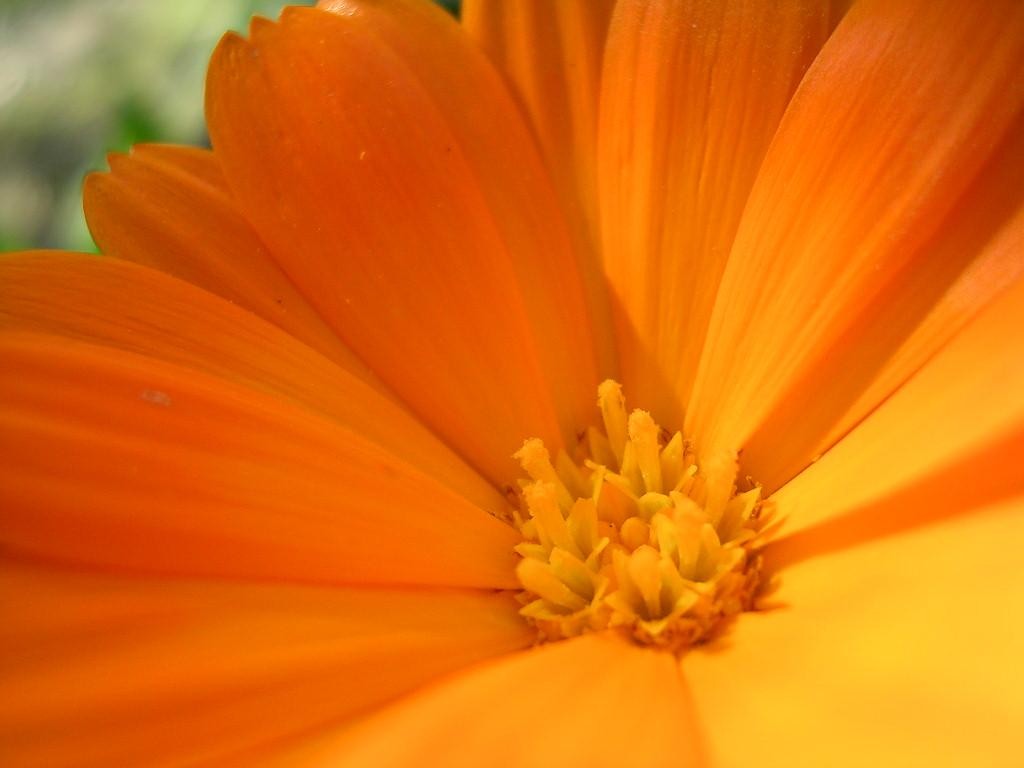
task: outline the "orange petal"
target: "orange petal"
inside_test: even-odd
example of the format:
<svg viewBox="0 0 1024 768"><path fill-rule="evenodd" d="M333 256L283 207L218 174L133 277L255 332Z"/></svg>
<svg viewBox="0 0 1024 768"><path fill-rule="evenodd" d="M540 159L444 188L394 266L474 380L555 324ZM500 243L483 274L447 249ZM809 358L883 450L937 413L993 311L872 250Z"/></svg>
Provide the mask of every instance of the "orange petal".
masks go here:
<svg viewBox="0 0 1024 768"><path fill-rule="evenodd" d="M278 24L261 26L251 42L228 35L212 57L207 90L207 115L215 150L242 205L287 272L347 342L429 425L496 481L508 481L515 471L511 456L527 434L559 441L559 418L564 436L590 420L596 375L583 295L567 232L538 154L500 79L448 15L428 4L347 2L335 14L313 9L289 9Z"/></svg>
<svg viewBox="0 0 1024 768"><path fill-rule="evenodd" d="M636 646L609 635L587 635L538 648L470 670L413 696L342 733L326 735L280 757L280 764L350 766L407 766L421 764L427 754L434 763L453 766L493 766L497 768L563 766L680 766L700 766L700 744L696 737L688 695L680 681L673 656Z"/></svg>
<svg viewBox="0 0 1024 768"><path fill-rule="evenodd" d="M516 532L440 484L349 431L297 404L194 370L126 352L52 337L7 333L0 337L0 369L17 373L0 378L0 495L4 500L2 546L51 558L150 572L344 583L423 584L505 588L517 586L511 549L519 538Z"/></svg>
<svg viewBox="0 0 1024 768"><path fill-rule="evenodd" d="M338 589L242 584L225 582L134 579L49 568L8 559L0 564L2 676L5 694L0 701L0 757L5 765L190 765L199 760L220 762L231 753L358 715L438 676L480 660L523 647L532 637L516 612L516 602L504 595L454 591Z"/></svg>
<svg viewBox="0 0 1024 768"><path fill-rule="evenodd" d="M1019 205L1012 216L1001 224L984 245L982 250L935 305L922 322L892 356L871 384L849 409L819 445L819 452L833 445L866 415L894 391L952 338L967 322L1024 274L1024 205ZM1015 184L1024 174L1024 165L1009 163L1003 167L1014 173ZM955 236L945 241L953 246L962 245ZM961 217L965 228L970 226L972 218ZM993 202L983 197L978 200L984 204Z"/></svg>
<svg viewBox="0 0 1024 768"><path fill-rule="evenodd" d="M1024 114L1006 140L923 249L926 255L904 280L894 281L868 302L830 351L808 368L747 441L743 455L745 468L771 491L781 485L823 453L886 398L963 326L967 321L1024 271L1024 212L1020 181L1024 176Z"/></svg>
<svg viewBox="0 0 1024 768"><path fill-rule="evenodd" d="M934 261L932 240L1009 137L1017 135L1024 93L1018 75L1024 65L1024 5L1010 1L986 4L982 13L974 2L864 0L848 13L809 71L786 114L751 193L721 285L688 415L687 428L706 453L732 452L743 446L794 386L800 386L805 404L812 396L831 408L816 426L818 437L828 431L859 391L834 400L811 389L807 375L817 365L829 365L829 355L852 362L842 368L844 376L873 376L903 339L898 335L873 350L858 344L856 328L870 322L870 313L906 298L918 313L902 328L904 338L931 307L911 298L931 270L940 282L936 300L957 275ZM802 402L795 390L790 403Z"/></svg>
<svg viewBox="0 0 1024 768"><path fill-rule="evenodd" d="M785 605L765 613L741 615L722 647L692 652L682 662L716 765L809 766L1014 766L1020 762L1020 734L1024 726L1024 676L1019 656L1024 643L1024 572L1016 554L1024 543L1024 497L973 516L807 562L784 572L778 598Z"/></svg>
<svg viewBox="0 0 1024 768"><path fill-rule="evenodd" d="M83 200L90 231L104 253L165 271L217 294L263 317L360 376L373 381L367 369L328 327L279 268L244 218L238 213L223 180L219 166L209 150L175 146L137 145L128 156L111 155L111 172L89 174L84 185Z"/></svg>
<svg viewBox="0 0 1024 768"><path fill-rule="evenodd" d="M615 376L615 354L605 278L598 251L600 237L598 214L596 171L597 114L602 62L608 25L614 4L613 0L519 0L515 3L490 0L466 0L460 9L463 26L501 72L526 113L579 244L579 252L590 257L581 262L592 314L601 367L606 376Z"/></svg>
<svg viewBox="0 0 1024 768"><path fill-rule="evenodd" d="M805 531L775 543L780 559L798 558L968 510L980 503L991 503L1024 491L1024 474L1020 470L1020 456L1024 446L1024 317L1024 280L1020 280L979 315L915 376L816 463L797 476L772 497L791 531Z"/></svg>
<svg viewBox="0 0 1024 768"><path fill-rule="evenodd" d="M618 340L625 388L633 400L651 409L659 422L678 424L695 375L716 292L746 199L764 155L793 92L829 32L829 5L823 0L777 3L725 3L624 0L617 5L610 29L603 82L598 148L604 255L616 298Z"/></svg>
<svg viewBox="0 0 1024 768"><path fill-rule="evenodd" d="M295 402L331 418L358 435L372 441L490 511L500 513L508 507L503 497L404 409L278 329L212 295L161 273L118 260L65 253L44 252L6 255L0 262L0 328L63 336L135 352L212 374Z"/></svg>

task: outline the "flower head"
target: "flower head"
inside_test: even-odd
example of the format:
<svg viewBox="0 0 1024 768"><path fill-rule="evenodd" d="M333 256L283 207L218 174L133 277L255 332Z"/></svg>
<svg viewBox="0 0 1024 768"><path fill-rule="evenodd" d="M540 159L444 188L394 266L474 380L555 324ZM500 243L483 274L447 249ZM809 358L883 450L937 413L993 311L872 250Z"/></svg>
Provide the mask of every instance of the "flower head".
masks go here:
<svg viewBox="0 0 1024 768"><path fill-rule="evenodd" d="M85 212L104 257L35 252L0 259L2 572L4 677L0 748L5 764L592 765L1014 765L1024 704L1018 673L1024 574L1012 553L1024 530L1024 216L1024 5L1012 2L713 2L674 0L467 1L462 25L418 0L330 0L223 38L209 66L206 112L213 150L143 145L86 180Z"/></svg>

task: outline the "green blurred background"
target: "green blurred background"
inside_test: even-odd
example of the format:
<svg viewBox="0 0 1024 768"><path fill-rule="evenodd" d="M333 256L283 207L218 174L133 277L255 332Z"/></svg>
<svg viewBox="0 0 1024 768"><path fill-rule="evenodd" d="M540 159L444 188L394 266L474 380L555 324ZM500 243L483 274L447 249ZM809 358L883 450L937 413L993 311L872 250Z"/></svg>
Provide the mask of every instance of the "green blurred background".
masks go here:
<svg viewBox="0 0 1024 768"><path fill-rule="evenodd" d="M104 169L107 151L122 151L142 140L206 145L202 108L206 62L218 39L228 29L244 31L253 13L275 18L284 4L281 0L0 0L0 251L37 247L95 251L81 212L81 179L89 170ZM458 2L442 1L453 13ZM312 4L313 0L293 2L287 4Z"/></svg>

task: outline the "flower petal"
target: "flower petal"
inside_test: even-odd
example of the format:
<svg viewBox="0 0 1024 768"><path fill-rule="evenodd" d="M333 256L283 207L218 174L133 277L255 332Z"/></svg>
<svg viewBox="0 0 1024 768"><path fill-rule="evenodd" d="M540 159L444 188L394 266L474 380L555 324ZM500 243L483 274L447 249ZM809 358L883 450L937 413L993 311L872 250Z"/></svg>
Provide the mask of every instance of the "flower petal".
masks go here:
<svg viewBox="0 0 1024 768"><path fill-rule="evenodd" d="M532 637L516 612L516 602L505 595L435 590L332 589L191 580L135 579L52 568L6 558L0 562L0 641L4 695L0 704L0 754L5 765L174 765L217 760L240 750L358 715L438 676L477 661L523 647Z"/></svg>
<svg viewBox="0 0 1024 768"><path fill-rule="evenodd" d="M579 252L590 257L581 261L602 369L611 377L615 370L615 354L606 283L598 249L600 240L596 175L597 112L603 54L609 22L614 4L613 0L519 0L513 3L489 0L466 0L460 9L463 26L501 72L526 113L579 244Z"/></svg>
<svg viewBox="0 0 1024 768"><path fill-rule="evenodd" d="M786 605L765 613L742 615L720 648L693 651L681 661L716 763L721 765L844 766L885 765L947 767L976 765L1012 767L1020 762L1019 734L1024 726L1024 678L1019 658L1024 642L1024 625L1019 608L1024 602L1024 572L1015 553L1024 545L1024 497L978 514L803 563L785 571L777 598Z"/></svg>
<svg viewBox="0 0 1024 768"><path fill-rule="evenodd" d="M979 312L1016 281L1024 276L1024 202L1015 212L986 242L981 252L946 292L921 323L892 356L871 384L849 409L819 445L819 454L833 445L900 386ZM1021 172L1014 177L1017 184L1024 171L1024 165L1018 160L1017 164L1009 163L1004 168ZM951 237L946 240L954 247L963 245L959 238ZM963 219L965 228L970 226L972 219L967 215ZM980 203L993 204L992 199L980 198Z"/></svg>
<svg viewBox="0 0 1024 768"><path fill-rule="evenodd" d="M207 117L214 146L235 195L286 271L358 355L433 428L494 481L507 482L516 472L510 457L526 434L555 439L570 435L590 420L596 373L583 293L567 232L538 154L499 77L449 16L428 4L347 2L331 13L316 9L289 9L278 24L262 24L249 42L229 34L211 60L207 92Z"/></svg>
<svg viewBox="0 0 1024 768"><path fill-rule="evenodd" d="M681 684L673 655L641 648L609 635L586 635L494 661L422 691L341 734L328 734L283 756L282 764L349 766L404 766L420 764L425 754L444 766L493 766L497 768L557 766L699 766L701 744L696 740L687 692Z"/></svg>
<svg viewBox="0 0 1024 768"><path fill-rule="evenodd" d="M1024 475L1019 468L1024 439L1024 280L1019 280L956 336L943 350L882 405L816 463L797 476L772 497L794 534L773 544L778 559L797 559L905 527L916 526L1024 492Z"/></svg>
<svg viewBox="0 0 1024 768"><path fill-rule="evenodd" d="M751 186L789 100L830 30L829 2L821 0L775 3L712 3L703 1L625 0L616 6L606 51L599 130L599 177L603 232L603 253L616 298L618 340L624 387L633 400L651 409L658 422L680 424L700 356L719 281Z"/></svg>
<svg viewBox="0 0 1024 768"><path fill-rule="evenodd" d="M934 261L933 238L987 167L1019 132L1024 93L1019 75L1024 62L1024 5L1007 1L987 4L983 14L972 1L866 0L854 5L810 69L787 111L751 193L721 285L687 419L689 432L706 453L733 452L742 447L793 387L800 386L805 404L829 407L812 413L820 436L827 432L859 392L817 394L807 377L814 367L845 359L842 375L861 379L864 387L931 307L911 297L931 270L939 281L935 299L956 277L956 271ZM901 334L878 334L885 343L866 349L855 332L880 308L898 308L905 297L917 312L903 312ZM796 390L788 403L795 409L802 402ZM750 474L760 474L745 455Z"/></svg>
<svg viewBox="0 0 1024 768"><path fill-rule="evenodd" d="M747 441L742 453L745 468L770 491L778 487L823 453L890 395L982 308L1024 272L1024 198L1020 181L1024 174L1024 114L1001 149L993 153L988 164L924 248L927 254L905 280L895 281L870 300L831 351L808 368Z"/></svg>
<svg viewBox="0 0 1024 768"><path fill-rule="evenodd" d="M159 269L200 286L263 317L367 380L375 378L324 322L275 263L250 226L237 211L224 182L217 162L210 151L190 147L139 145L127 156L111 155L111 173L92 173L85 179L83 203L91 233L104 253Z"/></svg>
<svg viewBox="0 0 1024 768"><path fill-rule="evenodd" d="M507 500L404 409L278 329L216 297L164 274L119 260L66 253L40 252L5 255L0 262L0 328L63 336L135 352L207 373L293 401L332 419L362 437L372 441L493 513L504 513Z"/></svg>
<svg viewBox="0 0 1024 768"><path fill-rule="evenodd" d="M10 333L0 336L2 368L17 374L0 378L0 494L4 499L3 547L51 558L148 572L340 583L421 584L503 588L516 587L512 547L520 537L514 530L431 479L339 425L285 400L191 369L121 351L53 337Z"/></svg>

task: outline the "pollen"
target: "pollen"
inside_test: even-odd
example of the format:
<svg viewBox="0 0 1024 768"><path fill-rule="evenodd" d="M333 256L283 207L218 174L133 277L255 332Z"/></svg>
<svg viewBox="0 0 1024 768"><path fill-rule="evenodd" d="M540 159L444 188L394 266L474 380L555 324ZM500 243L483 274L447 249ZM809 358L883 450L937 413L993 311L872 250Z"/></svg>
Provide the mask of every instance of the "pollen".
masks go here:
<svg viewBox="0 0 1024 768"><path fill-rule="evenodd" d="M761 489L749 479L738 483L735 460L700 462L692 444L679 432L668 434L642 409L628 414L620 385L608 379L598 387L598 402L604 430L591 427L579 439L573 458L561 450L553 461L541 439L529 439L515 455L527 476L519 481L519 509L513 517L524 539L515 549L521 558L516 571L523 589L521 614L537 628L540 640L556 640L606 628L620 628L638 641L678 652L710 638L733 616L752 607L762 582L760 549L770 526L770 505L761 498Z"/></svg>

